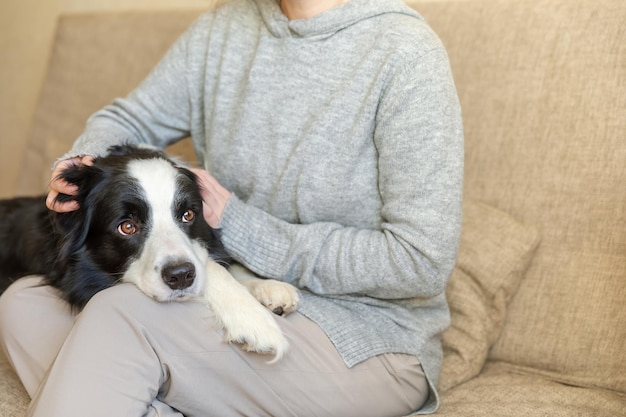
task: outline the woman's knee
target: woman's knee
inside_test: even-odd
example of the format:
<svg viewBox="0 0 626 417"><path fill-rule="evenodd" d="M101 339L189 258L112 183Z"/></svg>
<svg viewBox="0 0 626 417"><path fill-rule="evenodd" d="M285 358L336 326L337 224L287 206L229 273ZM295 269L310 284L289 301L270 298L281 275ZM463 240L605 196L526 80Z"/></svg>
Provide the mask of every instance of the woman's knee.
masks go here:
<svg viewBox="0 0 626 417"><path fill-rule="evenodd" d="M0 307L4 307L6 305L10 306L14 303L11 302L15 299L15 295L20 294L27 290L31 290L34 288L41 288L43 278L40 276L29 276L17 280L10 285L8 287L2 294L0 297Z"/></svg>
<svg viewBox="0 0 626 417"><path fill-rule="evenodd" d="M117 341L132 344L139 336L150 344L154 344L153 349L166 351L170 353L178 352L185 353L189 347L202 345L208 350L214 350L216 345L223 345L222 336L215 324L214 316L203 303L195 301L172 302L164 303L154 300L146 295L134 285L124 283L100 292L91 299L80 314L75 324L73 334L90 335L92 339L107 338L114 334Z"/></svg>
<svg viewBox="0 0 626 417"><path fill-rule="evenodd" d="M74 317L68 304L60 298L55 289L48 286L42 285L41 277L32 276L20 279L9 287L0 298L0 346L9 360L28 392L32 396L58 352L73 324Z"/></svg>
<svg viewBox="0 0 626 417"><path fill-rule="evenodd" d="M163 303L155 300L146 295L133 284L123 283L97 293L87 304L79 316L78 324L82 325L86 324L101 328L105 326L138 326L148 329L152 333L158 333L162 331L172 332L183 327L184 322L193 322L208 315L210 320L213 316L202 303L191 301Z"/></svg>
<svg viewBox="0 0 626 417"><path fill-rule="evenodd" d="M22 329L30 324L36 324L39 320L39 310L43 309L42 300L46 300L50 301L51 289L42 285L42 278L39 276L30 276L18 280L9 286L0 297L0 338L4 344L6 340L16 336L16 330Z"/></svg>
<svg viewBox="0 0 626 417"><path fill-rule="evenodd" d="M143 310L151 308L150 304L154 303L154 301L145 296L135 285L124 283L103 290L95 294L88 302L79 315L79 322L90 321L95 321L99 323L110 320L114 320L121 317L130 316L139 319Z"/></svg>

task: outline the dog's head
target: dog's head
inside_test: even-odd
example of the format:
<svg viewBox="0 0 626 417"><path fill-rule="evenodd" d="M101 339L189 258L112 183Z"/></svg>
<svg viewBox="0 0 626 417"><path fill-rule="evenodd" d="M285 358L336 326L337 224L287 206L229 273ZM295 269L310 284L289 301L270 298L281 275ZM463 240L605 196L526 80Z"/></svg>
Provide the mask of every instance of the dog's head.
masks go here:
<svg viewBox="0 0 626 417"><path fill-rule="evenodd" d="M195 175L190 171L175 164L162 153L151 149L120 146L110 149L109 155L95 160L93 165L70 167L62 173L62 178L78 187L78 194L72 197L60 196L63 201L73 197L79 204L81 209L71 213L55 214L58 231L64 237L59 257L59 267L66 269L86 264L102 271L110 278L110 285L121 281L134 283L148 295L160 301L164 301L200 295L205 283L205 266L210 252L213 259L225 256L221 244L202 216L202 201Z"/></svg>

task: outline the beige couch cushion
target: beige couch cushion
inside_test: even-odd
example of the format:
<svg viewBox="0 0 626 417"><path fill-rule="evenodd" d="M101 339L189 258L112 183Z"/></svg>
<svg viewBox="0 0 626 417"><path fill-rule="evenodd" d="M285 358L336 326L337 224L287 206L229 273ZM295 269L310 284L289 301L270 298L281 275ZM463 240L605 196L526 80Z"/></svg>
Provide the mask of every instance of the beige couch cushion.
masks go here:
<svg viewBox="0 0 626 417"><path fill-rule="evenodd" d="M486 361L489 350L501 332L505 317L507 304L515 292L530 262L539 241L539 235L536 229L520 223L502 211L474 201L470 200L464 203L462 236L457 264L449 282L446 293L451 311L451 327L443 334L444 360L439 386L443 392L478 375Z"/></svg>
<svg viewBox="0 0 626 417"><path fill-rule="evenodd" d="M29 399L28 395L22 385L17 376L13 371L3 354L0 354L0 416L15 417L24 415Z"/></svg>
<svg viewBox="0 0 626 417"><path fill-rule="evenodd" d="M503 363L487 363L480 376L445 393L441 407L436 416L441 417L616 417L625 415L626 405L626 397L610 390L590 389L575 387L553 382L541 377L527 373L522 369Z"/></svg>
<svg viewBox="0 0 626 417"><path fill-rule="evenodd" d="M626 392L626 26L626 3L622 0L560 0L506 1L491 0L482 2L413 3L429 21L447 46L463 107L466 137L466 196L497 207L541 231L541 243L532 264L508 308L506 322L501 335L490 352L490 358L516 364L528 370L567 384L598 387Z"/></svg>

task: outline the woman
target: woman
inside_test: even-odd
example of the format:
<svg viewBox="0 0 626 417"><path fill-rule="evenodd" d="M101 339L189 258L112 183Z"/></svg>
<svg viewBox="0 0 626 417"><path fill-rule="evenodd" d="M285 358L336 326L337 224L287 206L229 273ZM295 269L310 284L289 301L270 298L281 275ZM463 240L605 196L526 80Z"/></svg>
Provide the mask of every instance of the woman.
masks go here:
<svg viewBox="0 0 626 417"><path fill-rule="evenodd" d="M57 211L75 210L77 205L54 205L55 194L76 191L54 178L69 163L90 163L92 157L105 154L110 145L123 142L142 142L163 147L191 134L202 169L197 171L203 185L204 215L210 225L220 229L224 245L237 263L233 270L288 282L302 290L299 311L277 320L292 345L289 355L276 364L266 365L267 358L223 343L208 311L198 303L158 304L131 285L121 285L97 294L77 317L36 277L18 281L2 296L0 317L21 317L2 321L0 332L5 350L33 400L28 414L35 416L263 416L393 416L433 412L438 405L436 385L443 355L438 337L449 321L444 289L455 260L460 228L463 160L462 129L459 105L444 48L421 17L399 0L234 0L198 18L136 90L93 115L71 151L56 166L48 202Z"/></svg>

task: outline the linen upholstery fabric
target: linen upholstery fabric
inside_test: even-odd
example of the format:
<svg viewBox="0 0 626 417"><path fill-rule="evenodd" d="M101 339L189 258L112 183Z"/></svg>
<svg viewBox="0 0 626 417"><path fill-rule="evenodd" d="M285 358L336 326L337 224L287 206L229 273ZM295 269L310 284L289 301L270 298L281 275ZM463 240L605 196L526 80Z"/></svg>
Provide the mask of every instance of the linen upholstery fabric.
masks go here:
<svg viewBox="0 0 626 417"><path fill-rule="evenodd" d="M439 415L451 417L486 416L620 416L626 409L626 316L623 303L626 298L626 163L626 24L626 3L621 0L441 0L409 3L425 17L447 47L463 109L466 144L465 197L482 201L541 231L541 243L508 308L504 326L480 375L443 393ZM61 19L48 72L33 125L22 175L15 187L18 194L39 194L46 188L52 162L67 149L82 130L87 117L115 97L125 95L150 69L174 40L202 11L159 13L134 13L66 16ZM13 372L0 363L0 415L22 416L27 400Z"/></svg>
<svg viewBox="0 0 626 417"><path fill-rule="evenodd" d="M479 376L445 393L440 411L435 415L449 417L523 417L531 416L538 417L615 417L624 416L626 402L623 397L610 390L589 389L562 384L527 372L519 367L501 362L488 362Z"/></svg>
<svg viewBox="0 0 626 417"><path fill-rule="evenodd" d="M541 230L542 242L532 266L511 303L504 328L490 355L491 359L514 363L563 383L598 387L626 392L626 248L626 141L626 3L620 0L563 1L540 0L536 1L495 1L415 5L440 35L450 55L464 113L466 140L466 161L465 194L488 203Z"/></svg>
<svg viewBox="0 0 626 417"><path fill-rule="evenodd" d="M28 405L29 397L14 371L11 368L3 353L0 356L0 415L8 417L21 417L25 411Z"/></svg>
<svg viewBox="0 0 626 417"><path fill-rule="evenodd" d="M464 202L462 234L457 264L450 279L446 292L451 312L451 326L443 335L444 362L439 384L440 390L445 391L478 375L486 361L489 350L501 332L505 317L507 304L517 289L530 262L539 241L539 233L535 228L521 224L504 212L481 203L471 200Z"/></svg>

